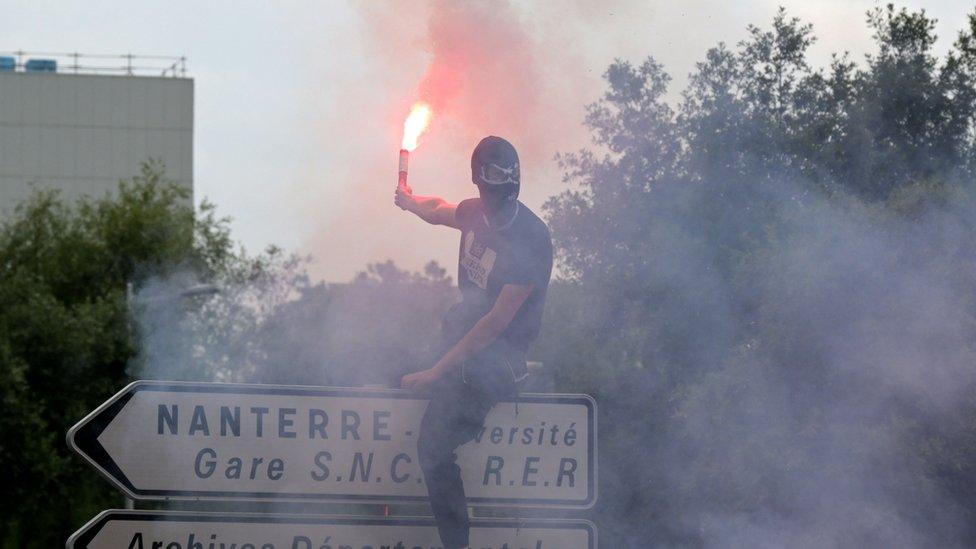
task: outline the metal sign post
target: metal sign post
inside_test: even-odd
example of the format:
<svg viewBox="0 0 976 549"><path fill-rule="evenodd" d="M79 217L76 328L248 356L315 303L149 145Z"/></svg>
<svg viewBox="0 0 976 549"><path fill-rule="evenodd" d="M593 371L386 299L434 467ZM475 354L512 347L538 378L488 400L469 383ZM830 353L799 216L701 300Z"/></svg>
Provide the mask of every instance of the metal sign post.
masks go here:
<svg viewBox="0 0 976 549"><path fill-rule="evenodd" d="M427 400L406 391L208 383L140 382L133 382L69 430L67 443L128 496L140 500L179 499L274 500L386 503L427 501L427 491L416 456L416 441ZM591 508L596 499L596 405L585 395L527 395L496 405L476 439L457 450L469 503L480 506L524 506L558 508Z"/></svg>
<svg viewBox="0 0 976 549"><path fill-rule="evenodd" d="M68 539L66 549L149 549L153 548L182 549L230 547L241 549L319 549L323 547L340 547L401 549L441 547L433 518L353 517L333 517L302 515L276 515L110 510L98 515ZM593 549L597 546L596 529L590 522L577 520L503 519L477 519L472 521L471 546L516 549Z"/></svg>

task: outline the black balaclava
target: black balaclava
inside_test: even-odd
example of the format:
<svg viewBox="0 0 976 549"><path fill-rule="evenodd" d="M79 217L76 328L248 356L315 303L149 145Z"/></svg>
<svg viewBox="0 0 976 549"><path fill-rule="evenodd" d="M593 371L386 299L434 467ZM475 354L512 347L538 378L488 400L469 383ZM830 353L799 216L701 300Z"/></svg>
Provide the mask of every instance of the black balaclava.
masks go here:
<svg viewBox="0 0 976 549"><path fill-rule="evenodd" d="M505 139L495 136L488 136L480 141L474 150L471 158L472 180L478 186L481 198L483 202L489 210L496 211L504 207L506 203L516 201L520 191L520 172L518 155L514 147Z"/></svg>

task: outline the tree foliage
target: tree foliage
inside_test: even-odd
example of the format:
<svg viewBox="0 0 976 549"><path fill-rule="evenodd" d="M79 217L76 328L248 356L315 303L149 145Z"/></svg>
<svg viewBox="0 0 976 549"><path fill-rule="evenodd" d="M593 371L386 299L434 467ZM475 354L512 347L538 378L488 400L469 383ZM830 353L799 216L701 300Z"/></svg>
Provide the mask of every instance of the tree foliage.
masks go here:
<svg viewBox="0 0 976 549"><path fill-rule="evenodd" d="M974 154L976 13L943 58L934 56L934 21L925 14L887 6L867 14L877 49L860 64L842 54L824 68L813 68L806 57L815 30L780 9L769 28L750 26L745 39L732 48L719 44L698 63L675 108L665 100L670 77L653 58L637 66L618 60L606 71L607 93L586 111L594 147L558 157L570 188L545 206L566 278L553 292L538 355L556 369L561 390L589 392L600 402L601 490L598 519L606 546L955 546L976 543L974 415L976 316Z"/></svg>
<svg viewBox="0 0 976 549"><path fill-rule="evenodd" d="M147 305L138 301L144 289L189 272L195 281L216 282L229 289L242 280L278 279L284 260L277 251L251 258L233 246L225 220L217 218L208 203L194 214L188 190L165 180L159 165L146 164L139 175L121 185L114 195L67 205L55 192L39 192L18 208L9 222L0 229L0 380L3 413L0 417L0 476L5 496L0 504L0 542L5 547L50 547L62 545L72 531L102 509L121 506L121 497L80 460L70 454L63 439L68 428L139 374L146 358L139 342L143 339L134 316ZM254 305L268 301L260 294L257 299L233 301L234 295L221 302L246 303L248 315L238 310L210 310L193 301L166 296L189 313L217 315L223 321L206 323L213 329L198 333L200 338L234 332L239 339L244 333L229 321L255 323ZM202 361L190 378L214 378L219 363Z"/></svg>
<svg viewBox="0 0 976 549"><path fill-rule="evenodd" d="M399 269L392 261L370 264L349 284L319 284L303 289L295 299L279 308L263 325L255 340L263 352L250 379L264 383L303 384L307 385L399 387L399 380L405 374L432 366L437 359L430 354L432 344L437 341L441 316L458 296L445 270L432 261L420 274Z"/></svg>

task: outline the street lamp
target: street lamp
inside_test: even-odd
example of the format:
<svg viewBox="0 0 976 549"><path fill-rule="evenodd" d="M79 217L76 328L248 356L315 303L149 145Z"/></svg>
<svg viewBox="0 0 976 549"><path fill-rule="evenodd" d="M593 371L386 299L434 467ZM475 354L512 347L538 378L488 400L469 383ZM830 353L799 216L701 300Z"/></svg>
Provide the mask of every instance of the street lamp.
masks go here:
<svg viewBox="0 0 976 549"><path fill-rule="evenodd" d="M144 304L148 304L187 299L204 296L210 296L215 295L221 292L221 287L215 284L205 283L196 284L169 295L158 296L154 296L150 298L136 299L132 282L127 282L126 287L126 302L130 312L133 304L137 303ZM125 509L134 509L134 500L126 496L124 504Z"/></svg>

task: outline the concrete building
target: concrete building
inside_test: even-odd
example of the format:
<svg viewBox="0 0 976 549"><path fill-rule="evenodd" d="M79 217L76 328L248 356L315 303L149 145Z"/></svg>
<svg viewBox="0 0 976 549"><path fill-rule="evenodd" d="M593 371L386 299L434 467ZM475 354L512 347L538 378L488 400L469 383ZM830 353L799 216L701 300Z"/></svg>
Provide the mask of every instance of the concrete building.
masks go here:
<svg viewBox="0 0 976 549"><path fill-rule="evenodd" d="M141 162L154 158L164 162L167 177L191 189L193 185L193 80L186 77L94 74L0 70L0 221L6 218L15 205L29 195L33 187L59 189L65 198L74 199L82 195L102 196L115 190L119 181L138 174Z"/></svg>

